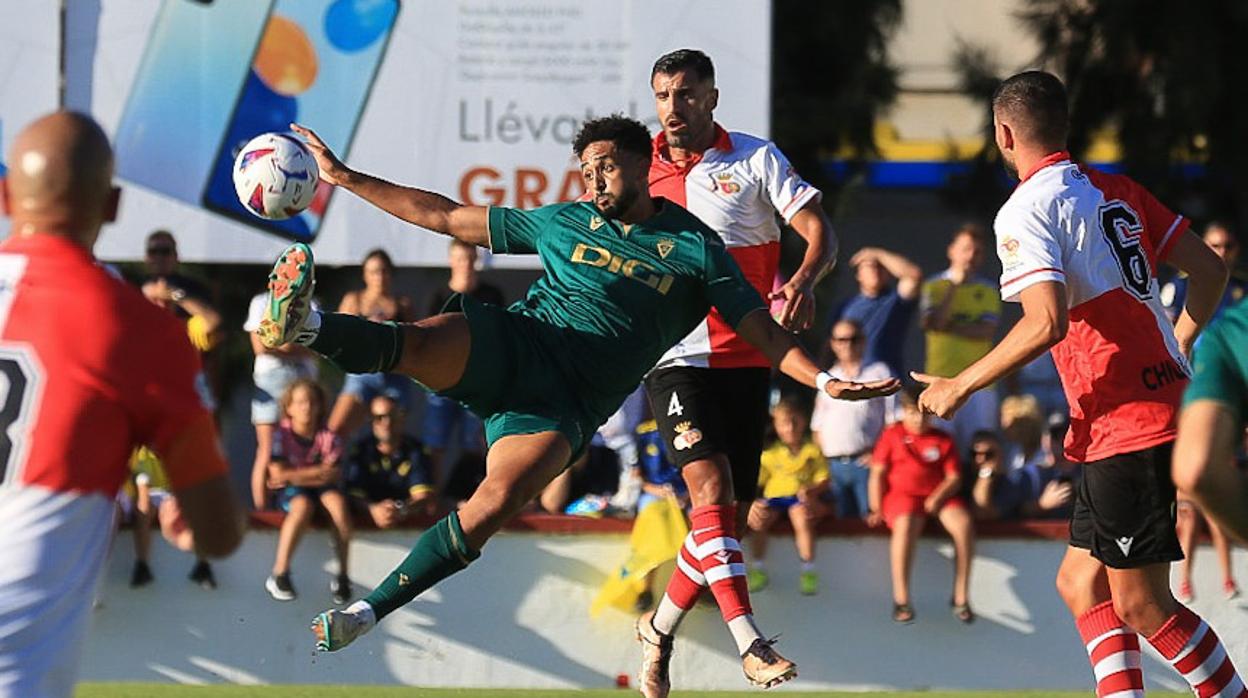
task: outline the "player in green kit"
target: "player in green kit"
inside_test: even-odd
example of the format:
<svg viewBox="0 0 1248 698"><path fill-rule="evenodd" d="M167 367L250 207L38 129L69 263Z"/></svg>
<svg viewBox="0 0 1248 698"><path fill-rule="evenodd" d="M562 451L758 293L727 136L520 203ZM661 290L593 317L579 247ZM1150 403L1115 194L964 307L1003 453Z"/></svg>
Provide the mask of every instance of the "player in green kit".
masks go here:
<svg viewBox="0 0 1248 698"><path fill-rule="evenodd" d="M1185 392L1173 457L1173 473L1177 489L1191 496L1223 531L1248 544L1248 479L1236 466L1236 454L1243 441L1245 427L1248 422L1248 302L1241 302L1224 311L1202 334L1194 355L1192 380Z"/></svg>
<svg viewBox="0 0 1248 698"><path fill-rule="evenodd" d="M798 381L843 399L865 399L895 392L900 385L895 379L865 384L842 382L820 371L792 337L771 319L760 296L750 286L716 234L681 206L647 196L651 138L643 124L619 115L585 122L573 144L592 202L556 204L529 211L461 205L437 194L401 186L348 169L310 130L296 126L317 159L323 180L345 188L404 221L503 253L538 254L546 271L523 300L506 309L459 297L451 311L413 324L376 323L354 316L311 311L309 304L314 280L310 248L295 243L281 255L271 275L269 303L258 334L271 347L295 340L326 356L346 372L399 372L410 376L429 390L460 401L483 418L489 445L486 478L466 503L423 534L407 558L371 594L342 611L326 611L312 622L319 649L334 651L345 646L385 616L477 558L484 543L583 451L597 427L618 407L667 348L685 336L715 306L742 337L761 349L781 370ZM745 655L763 672L777 661L769 643L759 640Z"/></svg>

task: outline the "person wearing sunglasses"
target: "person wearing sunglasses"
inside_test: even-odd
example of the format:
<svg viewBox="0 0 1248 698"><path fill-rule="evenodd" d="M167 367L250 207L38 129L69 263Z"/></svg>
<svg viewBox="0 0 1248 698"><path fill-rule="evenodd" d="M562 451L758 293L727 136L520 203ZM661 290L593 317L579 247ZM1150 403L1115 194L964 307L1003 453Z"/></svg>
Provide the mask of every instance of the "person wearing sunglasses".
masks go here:
<svg viewBox="0 0 1248 698"><path fill-rule="evenodd" d="M375 397L370 403L371 432L354 445L348 458L346 473L346 489L354 509L365 510L375 525L383 529L392 528L418 513L433 514L438 506L433 484L430 456L420 441L404 433L403 426L406 414L399 401L389 395L383 394Z"/></svg>

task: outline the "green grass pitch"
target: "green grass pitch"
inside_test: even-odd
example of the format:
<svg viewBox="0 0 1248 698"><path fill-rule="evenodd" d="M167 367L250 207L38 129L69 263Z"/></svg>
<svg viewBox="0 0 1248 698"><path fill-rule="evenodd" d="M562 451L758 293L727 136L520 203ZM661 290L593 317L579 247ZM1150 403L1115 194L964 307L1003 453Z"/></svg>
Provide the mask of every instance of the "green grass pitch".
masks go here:
<svg viewBox="0 0 1248 698"><path fill-rule="evenodd" d="M565 691L549 690L431 689L408 687L353 686L185 686L169 684L89 683L78 687L75 698L401 698L621 698L638 695L633 689L602 689ZM1059 691L923 692L884 692L862 693L832 692L790 692L764 693L760 691L721 692L673 691L672 698L758 698L764 695L796 695L805 698L964 698L968 696L982 698L1002 697L1015 698L1086 698L1088 691L1064 692ZM1185 694L1149 692L1157 696L1180 696Z"/></svg>

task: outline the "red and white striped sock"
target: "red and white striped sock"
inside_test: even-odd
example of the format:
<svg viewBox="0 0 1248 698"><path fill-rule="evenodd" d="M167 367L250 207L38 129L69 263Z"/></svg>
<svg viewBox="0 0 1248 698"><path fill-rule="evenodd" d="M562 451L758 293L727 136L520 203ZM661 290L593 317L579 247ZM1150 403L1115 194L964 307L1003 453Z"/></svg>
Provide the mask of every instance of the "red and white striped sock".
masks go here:
<svg viewBox="0 0 1248 698"><path fill-rule="evenodd" d="M1224 647L1211 627L1201 618L1185 606L1180 605L1178 609L1148 641L1187 681L1196 695L1202 698L1248 698L1248 690L1236 671Z"/></svg>
<svg viewBox="0 0 1248 698"><path fill-rule="evenodd" d="M1142 672L1139 638L1136 633L1127 628L1115 612L1111 601L1106 601L1087 611L1076 620L1076 625L1090 658L1096 681L1096 695L1100 698L1140 698L1145 696Z"/></svg>
<svg viewBox="0 0 1248 698"><path fill-rule="evenodd" d="M696 508L691 511L691 533L682 552L682 559L686 551L696 561L717 602L724 619L727 623L740 616L752 614L752 610L749 599L744 558L740 545L735 536L735 505L711 505Z"/></svg>

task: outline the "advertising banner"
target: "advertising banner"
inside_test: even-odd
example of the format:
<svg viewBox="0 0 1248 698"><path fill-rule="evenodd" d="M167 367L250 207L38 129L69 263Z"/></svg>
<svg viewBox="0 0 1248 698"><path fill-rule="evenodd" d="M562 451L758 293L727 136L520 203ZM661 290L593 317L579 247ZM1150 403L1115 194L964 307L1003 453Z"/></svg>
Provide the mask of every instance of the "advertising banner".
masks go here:
<svg viewBox="0 0 1248 698"><path fill-rule="evenodd" d="M717 118L730 129L768 134L771 2L724 0L713 4L681 0L624 0L613 3L586 3L579 0L107 0L68 3L67 45L91 56L91 70L70 73L66 102L95 114L115 140L119 180L125 188L119 220L102 237L96 252L109 261L140 258L146 233L164 227L177 235L181 257L188 261L268 263L290 239L310 241L323 264L355 264L372 247L385 247L399 265L440 266L445 263L447 241L391 217L345 192L321 191L307 212L283 222L262 221L243 211L235 196L229 172L238 147L260 132L285 130L292 120L312 128L353 167L397 182L427 188L464 202L529 207L575 198L583 191L569 144L585 118L623 112L657 125L649 85L651 63L661 54L680 47L698 47L714 58L721 95ZM8 133L12 98L33 75L22 73L4 83L2 111ZM492 259L495 266L535 267L535 258ZM18 49L0 33L0 59Z"/></svg>

